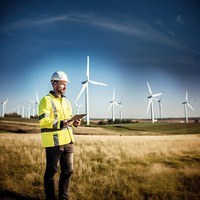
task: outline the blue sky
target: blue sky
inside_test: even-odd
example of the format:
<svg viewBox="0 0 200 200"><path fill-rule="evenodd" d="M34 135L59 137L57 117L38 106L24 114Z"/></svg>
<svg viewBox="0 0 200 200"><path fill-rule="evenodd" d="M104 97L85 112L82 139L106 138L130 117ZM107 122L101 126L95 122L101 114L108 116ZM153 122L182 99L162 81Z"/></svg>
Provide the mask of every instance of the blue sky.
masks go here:
<svg viewBox="0 0 200 200"><path fill-rule="evenodd" d="M116 101L120 101L123 96L123 118L150 118L150 113L146 113L148 102L147 98L149 94L146 82L148 81L154 93L162 92L163 117L184 117L184 111L182 103L185 99L185 92L188 90L190 104L194 107L195 111L189 111L188 116L200 117L200 36L200 5L197 0L168 0L164 1L156 0L143 0L139 1L129 0L120 1L116 0L100 0L66 1L0 0L0 59L1 73L0 98L1 102L8 98L7 111L12 113L17 105L28 105L28 98L35 100L35 91L37 91L40 99L51 89L49 80L53 71L62 70L66 72L70 80L66 96L71 102L75 111L74 103L82 87L81 82L85 80L86 72L86 56L90 56L90 76L91 80L107 83L108 87L90 85L90 117L96 117L107 118L111 117L111 111L107 112L114 88L116 92ZM155 101L155 114L158 118L158 105ZM84 95L82 95L78 103L84 105ZM116 107L116 118L120 117ZM84 106L79 110L84 113Z"/></svg>

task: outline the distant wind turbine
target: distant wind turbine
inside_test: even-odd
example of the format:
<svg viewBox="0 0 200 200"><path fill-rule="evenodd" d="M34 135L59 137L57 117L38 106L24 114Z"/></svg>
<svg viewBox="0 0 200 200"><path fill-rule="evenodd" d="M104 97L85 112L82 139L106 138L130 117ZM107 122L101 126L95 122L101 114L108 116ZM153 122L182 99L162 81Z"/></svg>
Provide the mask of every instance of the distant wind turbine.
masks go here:
<svg viewBox="0 0 200 200"><path fill-rule="evenodd" d="M20 113L20 109L21 105L17 105L16 108L17 106L17 114L19 117Z"/></svg>
<svg viewBox="0 0 200 200"><path fill-rule="evenodd" d="M25 106L23 105L21 105L22 109L22 118L25 118Z"/></svg>
<svg viewBox="0 0 200 200"><path fill-rule="evenodd" d="M154 113L153 100L155 100L155 97L161 96L163 94L161 93L153 94L153 93L148 82L147 81L148 91L149 89L150 96L146 97L149 98L149 104L148 102L147 112L146 110L147 114L150 108L151 105L151 115L152 123L154 123L155 122L154 117Z"/></svg>
<svg viewBox="0 0 200 200"><path fill-rule="evenodd" d="M76 103L75 102L76 109L76 113L79 114L79 110L81 106L82 108L82 105L80 105Z"/></svg>
<svg viewBox="0 0 200 200"><path fill-rule="evenodd" d="M90 80L89 73L89 56L87 56L87 65L86 76L86 80L82 82L83 86L77 98L76 99L76 103L85 89L85 111L87 114L86 118L87 124L88 126L89 124L89 113L90 115L89 110L89 83L96 85L108 86L107 85L107 84L102 83Z"/></svg>
<svg viewBox="0 0 200 200"><path fill-rule="evenodd" d="M38 116L38 111L39 99L37 91L36 90L35 96L36 94L35 98L36 97L35 101L31 99L28 99L31 103L36 105L36 113ZM34 114L34 111L33 112ZM34 116L33 115L33 117L34 117Z"/></svg>
<svg viewBox="0 0 200 200"><path fill-rule="evenodd" d="M2 104L2 118L4 118L6 111L6 106L9 99L8 98L0 104Z"/></svg>
<svg viewBox="0 0 200 200"><path fill-rule="evenodd" d="M113 90L113 94L112 99L110 102L110 107L109 105L108 112L112 106L112 120L114 123L115 119L115 107L114 106L116 105L120 107L120 105L116 102L115 101L115 90Z"/></svg>
<svg viewBox="0 0 200 200"><path fill-rule="evenodd" d="M17 114L20 115L20 105L17 105Z"/></svg>
<svg viewBox="0 0 200 200"><path fill-rule="evenodd" d="M189 107L193 112L194 110L194 108L189 104L188 99L188 92L186 89L186 92L185 101L181 103L184 104L184 108L185 118L185 122L188 123L188 112L187 107Z"/></svg>
<svg viewBox="0 0 200 200"><path fill-rule="evenodd" d="M30 110L30 105L29 103L26 107L25 105L25 118L31 119L30 118L30 112L31 108Z"/></svg>

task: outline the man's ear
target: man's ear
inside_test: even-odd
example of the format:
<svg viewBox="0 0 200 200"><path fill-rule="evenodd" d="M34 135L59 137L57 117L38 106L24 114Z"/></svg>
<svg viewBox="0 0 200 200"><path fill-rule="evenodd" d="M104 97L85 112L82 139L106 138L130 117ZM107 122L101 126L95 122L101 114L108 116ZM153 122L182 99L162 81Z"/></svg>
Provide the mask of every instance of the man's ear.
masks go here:
<svg viewBox="0 0 200 200"><path fill-rule="evenodd" d="M55 80L52 84L53 87L57 85L57 82Z"/></svg>

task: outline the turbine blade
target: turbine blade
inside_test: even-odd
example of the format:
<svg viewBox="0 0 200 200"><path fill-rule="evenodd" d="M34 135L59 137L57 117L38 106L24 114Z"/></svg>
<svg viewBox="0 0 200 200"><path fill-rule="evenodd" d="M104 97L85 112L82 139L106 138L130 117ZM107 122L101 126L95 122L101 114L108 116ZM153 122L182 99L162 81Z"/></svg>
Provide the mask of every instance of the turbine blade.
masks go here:
<svg viewBox="0 0 200 200"><path fill-rule="evenodd" d="M7 103L9 99L7 98L6 100L1 103L3 104L7 104Z"/></svg>
<svg viewBox="0 0 200 200"><path fill-rule="evenodd" d="M153 98L150 98L146 112L148 113L150 106L152 102Z"/></svg>
<svg viewBox="0 0 200 200"><path fill-rule="evenodd" d="M158 102L160 101L160 100L156 98L153 99Z"/></svg>
<svg viewBox="0 0 200 200"><path fill-rule="evenodd" d="M83 86L77 98L76 99L76 103L85 89L88 83L87 81L84 85L83 83Z"/></svg>
<svg viewBox="0 0 200 200"><path fill-rule="evenodd" d="M86 76L86 80L89 80L89 56L87 56L87 63Z"/></svg>
<svg viewBox="0 0 200 200"><path fill-rule="evenodd" d="M109 111L112 106L112 103L110 103L110 105L107 111Z"/></svg>
<svg viewBox="0 0 200 200"><path fill-rule="evenodd" d="M186 89L186 95L185 100L187 103L188 99L188 91Z"/></svg>
<svg viewBox="0 0 200 200"><path fill-rule="evenodd" d="M107 86L107 84L102 83L90 80L89 81L89 82L95 85L98 85Z"/></svg>
<svg viewBox="0 0 200 200"><path fill-rule="evenodd" d="M194 110L194 109L187 101L187 105L193 112Z"/></svg>
<svg viewBox="0 0 200 200"><path fill-rule="evenodd" d="M156 97L161 96L163 94L161 93L156 93L158 94L154 94L151 96Z"/></svg>
<svg viewBox="0 0 200 200"><path fill-rule="evenodd" d="M121 107L121 105L116 102L114 102L112 103L119 107Z"/></svg>
<svg viewBox="0 0 200 200"><path fill-rule="evenodd" d="M39 103L39 99L37 91L36 92L36 103L38 104Z"/></svg>
<svg viewBox="0 0 200 200"><path fill-rule="evenodd" d="M112 99L114 103L115 95L115 89L113 90L113 94Z"/></svg>
<svg viewBox="0 0 200 200"><path fill-rule="evenodd" d="M29 99L28 100L33 104L35 104L35 102L33 100Z"/></svg>
<svg viewBox="0 0 200 200"><path fill-rule="evenodd" d="M147 81L147 84L149 91L151 95L153 94L149 84Z"/></svg>

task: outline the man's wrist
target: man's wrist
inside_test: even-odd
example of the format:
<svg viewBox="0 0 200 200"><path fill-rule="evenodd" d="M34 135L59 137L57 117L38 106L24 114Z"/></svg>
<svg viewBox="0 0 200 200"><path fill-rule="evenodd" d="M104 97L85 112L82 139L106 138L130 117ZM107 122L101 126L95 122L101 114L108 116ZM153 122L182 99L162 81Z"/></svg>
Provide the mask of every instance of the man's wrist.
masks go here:
<svg viewBox="0 0 200 200"><path fill-rule="evenodd" d="M64 128L64 122L62 121L60 121L60 128Z"/></svg>

